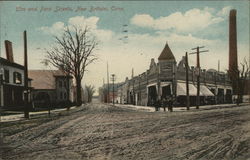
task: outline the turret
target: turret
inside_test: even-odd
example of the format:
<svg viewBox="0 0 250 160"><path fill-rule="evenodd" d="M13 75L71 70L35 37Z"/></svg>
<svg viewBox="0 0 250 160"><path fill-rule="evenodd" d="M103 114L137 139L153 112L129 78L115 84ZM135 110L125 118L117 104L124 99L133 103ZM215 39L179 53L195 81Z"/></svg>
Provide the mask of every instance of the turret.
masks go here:
<svg viewBox="0 0 250 160"><path fill-rule="evenodd" d="M174 73L176 71L175 67L176 69L176 61L174 56L171 50L168 45L168 44L167 42L159 57L158 58L160 70L159 71L162 76L168 79L173 77L173 71Z"/></svg>

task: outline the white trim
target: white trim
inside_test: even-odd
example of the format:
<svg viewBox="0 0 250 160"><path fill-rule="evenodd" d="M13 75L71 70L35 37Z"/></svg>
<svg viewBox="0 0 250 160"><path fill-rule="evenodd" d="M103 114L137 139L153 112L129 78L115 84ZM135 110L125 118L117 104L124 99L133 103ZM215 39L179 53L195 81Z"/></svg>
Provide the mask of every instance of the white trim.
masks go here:
<svg viewBox="0 0 250 160"><path fill-rule="evenodd" d="M147 87L147 88L153 86L157 86L157 83L150 83L152 84L148 84Z"/></svg>
<svg viewBox="0 0 250 160"><path fill-rule="evenodd" d="M166 86L169 86L170 84L170 92L172 95L172 82L161 82L160 87L160 96L162 96L162 88Z"/></svg>
<svg viewBox="0 0 250 160"><path fill-rule="evenodd" d="M157 83L152 83L148 85L147 86L147 96L148 94L148 88L152 86L155 86L156 88L156 92L158 97L159 95L158 94L158 90Z"/></svg>
<svg viewBox="0 0 250 160"><path fill-rule="evenodd" d="M172 84L172 82L161 82L160 85L161 88Z"/></svg>

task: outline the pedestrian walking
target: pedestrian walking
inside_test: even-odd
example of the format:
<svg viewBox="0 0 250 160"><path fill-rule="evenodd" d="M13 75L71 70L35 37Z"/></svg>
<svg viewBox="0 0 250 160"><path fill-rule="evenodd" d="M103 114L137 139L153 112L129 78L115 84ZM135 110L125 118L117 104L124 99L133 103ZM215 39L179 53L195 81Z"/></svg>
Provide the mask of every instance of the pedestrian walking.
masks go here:
<svg viewBox="0 0 250 160"><path fill-rule="evenodd" d="M160 106L161 108L161 104L160 100L156 100L154 106L155 106L155 110L158 111L159 111Z"/></svg>
<svg viewBox="0 0 250 160"><path fill-rule="evenodd" d="M168 111L172 112L173 110L173 98L171 97L169 97L168 102Z"/></svg>
<svg viewBox="0 0 250 160"><path fill-rule="evenodd" d="M165 97L164 99L163 97L162 104L164 111L165 113L166 109L167 101Z"/></svg>
<svg viewBox="0 0 250 160"><path fill-rule="evenodd" d="M158 109L159 112L162 105L162 103L160 99L157 100L158 104L157 102L158 106L157 107Z"/></svg>

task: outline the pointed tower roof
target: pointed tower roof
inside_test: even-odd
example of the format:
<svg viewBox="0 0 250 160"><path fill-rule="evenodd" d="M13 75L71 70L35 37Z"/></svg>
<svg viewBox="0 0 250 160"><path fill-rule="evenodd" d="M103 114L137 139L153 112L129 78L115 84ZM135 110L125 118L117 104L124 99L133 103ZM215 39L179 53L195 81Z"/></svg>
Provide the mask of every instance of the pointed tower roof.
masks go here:
<svg viewBox="0 0 250 160"><path fill-rule="evenodd" d="M174 60L175 62L175 58L171 50L168 45L168 44L167 42L159 57L158 56L158 60Z"/></svg>

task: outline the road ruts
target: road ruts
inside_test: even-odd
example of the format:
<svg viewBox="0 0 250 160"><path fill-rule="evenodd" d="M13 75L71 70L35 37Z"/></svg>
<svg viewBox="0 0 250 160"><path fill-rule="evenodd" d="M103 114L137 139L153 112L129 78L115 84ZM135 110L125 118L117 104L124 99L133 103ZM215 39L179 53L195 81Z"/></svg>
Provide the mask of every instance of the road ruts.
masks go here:
<svg viewBox="0 0 250 160"><path fill-rule="evenodd" d="M9 127L14 131L5 137L5 142L9 147L3 155L3 159L96 159L190 159L246 159L250 158L249 152L250 136L250 106L246 106L226 108L217 108L209 110L197 110L186 112L172 112L174 113L153 112L153 113L130 110L123 107L121 108L109 105L95 103L85 106L85 109L81 109L66 116L62 116L31 127L26 127L27 129L15 131L15 125ZM24 122L19 125L25 125Z"/></svg>

